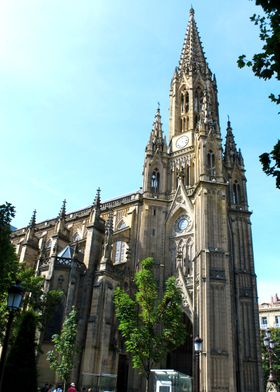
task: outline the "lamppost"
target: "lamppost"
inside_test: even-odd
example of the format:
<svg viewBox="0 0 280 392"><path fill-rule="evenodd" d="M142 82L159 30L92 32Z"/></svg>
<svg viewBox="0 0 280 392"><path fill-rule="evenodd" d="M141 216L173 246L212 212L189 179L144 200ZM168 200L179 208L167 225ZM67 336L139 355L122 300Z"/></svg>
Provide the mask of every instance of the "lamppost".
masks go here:
<svg viewBox="0 0 280 392"><path fill-rule="evenodd" d="M194 349L196 360L196 392L200 392L200 379L199 362L199 357L202 350L202 344L203 340L199 337L197 336L194 340Z"/></svg>
<svg viewBox="0 0 280 392"><path fill-rule="evenodd" d="M275 346L275 342L271 339L271 332L268 328L265 332L265 336L263 340L263 343L268 352L269 370L269 375L267 385L267 390L274 391L279 391L279 390L276 383L276 378L275 378L272 365L273 365L272 354L273 356L273 350Z"/></svg>
<svg viewBox="0 0 280 392"><path fill-rule="evenodd" d="M271 339L271 332L268 328L265 332L265 336L263 341L266 348L268 352L269 358L269 376L267 384L267 390L272 391L278 392L279 390L277 386L276 379L273 370L273 350L275 346L275 342Z"/></svg>
<svg viewBox="0 0 280 392"><path fill-rule="evenodd" d="M0 363L0 392L2 391L2 386L5 364L7 351L12 322L14 317L15 312L20 308L23 299L24 291L22 287L17 283L9 288L8 293L7 307L8 311L8 318L5 335L3 343L1 356Z"/></svg>

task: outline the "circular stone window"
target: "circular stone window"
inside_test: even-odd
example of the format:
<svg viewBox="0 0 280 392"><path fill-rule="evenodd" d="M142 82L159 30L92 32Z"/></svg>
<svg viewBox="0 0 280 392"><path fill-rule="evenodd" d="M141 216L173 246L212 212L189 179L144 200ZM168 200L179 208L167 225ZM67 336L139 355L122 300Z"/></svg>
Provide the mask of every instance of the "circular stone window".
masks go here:
<svg viewBox="0 0 280 392"><path fill-rule="evenodd" d="M191 218L187 215L183 215L178 218L175 223L175 230L177 233L181 233L183 232L190 227L191 223Z"/></svg>

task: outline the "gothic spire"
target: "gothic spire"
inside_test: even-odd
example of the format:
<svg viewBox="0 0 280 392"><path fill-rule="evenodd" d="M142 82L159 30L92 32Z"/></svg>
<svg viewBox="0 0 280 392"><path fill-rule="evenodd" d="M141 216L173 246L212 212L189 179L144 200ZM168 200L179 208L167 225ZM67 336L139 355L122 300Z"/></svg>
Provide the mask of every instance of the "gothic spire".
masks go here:
<svg viewBox="0 0 280 392"><path fill-rule="evenodd" d="M34 228L36 224L36 213L37 213L36 209L34 210L29 223L28 226L28 228Z"/></svg>
<svg viewBox="0 0 280 392"><path fill-rule="evenodd" d="M149 144L151 147L153 152L154 152L158 149L161 151L163 151L166 144L166 140L163 134L160 109L160 105L158 102L158 107L154 118L153 127L150 136Z"/></svg>
<svg viewBox="0 0 280 392"><path fill-rule="evenodd" d="M98 223L99 221L100 216L101 212L101 200L100 195L101 191L99 187L98 187L95 198L93 204L93 211L92 218L91 218L93 223Z"/></svg>
<svg viewBox="0 0 280 392"><path fill-rule="evenodd" d="M179 72L183 71L187 73L191 71L195 71L199 70L203 73L209 73L209 69L206 60L201 42L194 16L194 10L192 6L189 13L189 20L186 31L185 35L178 68Z"/></svg>
<svg viewBox="0 0 280 392"><path fill-rule="evenodd" d="M228 115L227 128L227 130L225 146L224 159L226 166L233 166L233 162L237 162L242 166L244 166L243 158L240 149L238 152L236 145L234 135L232 131L231 123Z"/></svg>
<svg viewBox="0 0 280 392"><path fill-rule="evenodd" d="M65 219L66 215L66 199L64 199L62 203L62 204L58 217L60 220L63 219Z"/></svg>
<svg viewBox="0 0 280 392"><path fill-rule="evenodd" d="M93 207L94 206L98 209L100 209L101 200L100 195L101 191L99 186L96 192L95 198L93 203Z"/></svg>

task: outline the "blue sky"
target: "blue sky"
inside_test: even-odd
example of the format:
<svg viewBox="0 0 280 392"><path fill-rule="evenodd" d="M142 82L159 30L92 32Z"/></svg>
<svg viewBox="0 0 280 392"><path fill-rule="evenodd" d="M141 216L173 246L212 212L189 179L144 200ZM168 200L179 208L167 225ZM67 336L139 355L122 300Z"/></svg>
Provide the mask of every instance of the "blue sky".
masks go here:
<svg viewBox="0 0 280 392"><path fill-rule="evenodd" d="M63 199L67 198L67 210L72 211L92 204L97 186L101 187L103 200L137 190L142 184L142 171L145 147L151 128L158 100L160 102L164 131L168 132L169 85L175 67L178 63L191 2L178 0L145 0L139 1L117 0L79 0L1 0L0 5L0 73L1 181L0 200L12 202L18 212L13 222L16 227L26 226L34 209L38 211L37 222L57 216ZM275 188L273 180L262 173L258 160L259 153L270 151L279 136L279 117L277 107L266 98L272 90L278 93L276 82L265 82L254 77L250 70L239 70L236 65L238 55L244 53L250 55L259 49L258 31L248 18L257 10L253 1L243 0L206 1L192 0L198 27L211 70L216 74L219 94L221 128L224 136L228 113L231 120L237 144L242 149L247 171L249 204L252 211L254 249L260 301L268 300L279 288L278 246L279 234L279 192Z"/></svg>

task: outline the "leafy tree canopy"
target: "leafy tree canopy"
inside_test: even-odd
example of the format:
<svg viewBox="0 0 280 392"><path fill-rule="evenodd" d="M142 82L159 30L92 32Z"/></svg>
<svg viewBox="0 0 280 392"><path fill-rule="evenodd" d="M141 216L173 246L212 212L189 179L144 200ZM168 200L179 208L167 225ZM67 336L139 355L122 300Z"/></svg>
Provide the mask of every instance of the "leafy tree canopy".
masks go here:
<svg viewBox="0 0 280 392"><path fill-rule="evenodd" d="M242 68L246 66L250 67L256 76L265 80L273 78L279 81L280 79L280 0L255 0L257 5L261 6L263 10L263 16L254 14L250 19L253 23L259 27L259 36L261 41L263 42L262 51L253 55L252 59L248 60L244 54L239 57L237 62L239 67ZM268 175L276 176L276 187L280 189L280 141L278 140L270 153L263 153L259 157L263 167L263 171ZM275 104L280 104L280 94L276 95L272 92L269 97Z"/></svg>
<svg viewBox="0 0 280 392"><path fill-rule="evenodd" d="M62 329L60 334L53 335L52 341L54 344L54 350L47 352L47 359L50 364L50 368L54 370L59 378L64 381L64 387L70 376L73 365L73 357L75 349L75 345L77 329L77 313L74 306L63 324Z"/></svg>
<svg viewBox="0 0 280 392"><path fill-rule="evenodd" d="M135 275L134 281L136 286L136 290L134 298L130 297L123 289L119 288L115 289L114 298L116 316L119 322L119 330L125 342L126 351L130 353L133 367L138 369L145 374L148 386L151 367L156 364L170 351L184 343L186 336L181 305L181 292L176 286L175 277L167 278L165 291L161 299L159 295L159 290L156 279L153 272L154 262L153 258L146 258L141 263L141 269Z"/></svg>
<svg viewBox="0 0 280 392"><path fill-rule="evenodd" d="M264 15L262 16L254 14L250 19L255 25L259 26L260 32L259 36L261 41L263 41L262 52L255 54L251 60L247 60L244 54L238 57L238 66L241 68L245 66L250 67L256 76L265 80L270 79L273 77L280 81L280 4L279 0L256 0L256 5L260 5L264 11ZM272 93L269 98L278 104L280 103L280 95L276 96Z"/></svg>
<svg viewBox="0 0 280 392"><path fill-rule="evenodd" d="M7 320L7 295L9 287L17 281L19 281L26 294L22 306L23 311L28 309L32 309L37 312L40 317L36 317L36 322L41 324L43 327L57 303L61 300L62 292L54 290L50 291L46 294L43 290L44 278L41 276L36 276L32 268L28 268L19 262L15 253L15 249L10 240L11 231L10 226L12 218L15 216L15 208L11 204L6 202L5 204L0 205L0 343L3 338L3 334Z"/></svg>
<svg viewBox="0 0 280 392"><path fill-rule="evenodd" d="M10 241L10 224L12 219L15 215L15 208L11 204L6 202L5 204L0 205L0 277L1 281L0 288L0 296L5 295L12 282L15 282L16 276L18 269L18 262L15 253L14 248Z"/></svg>

